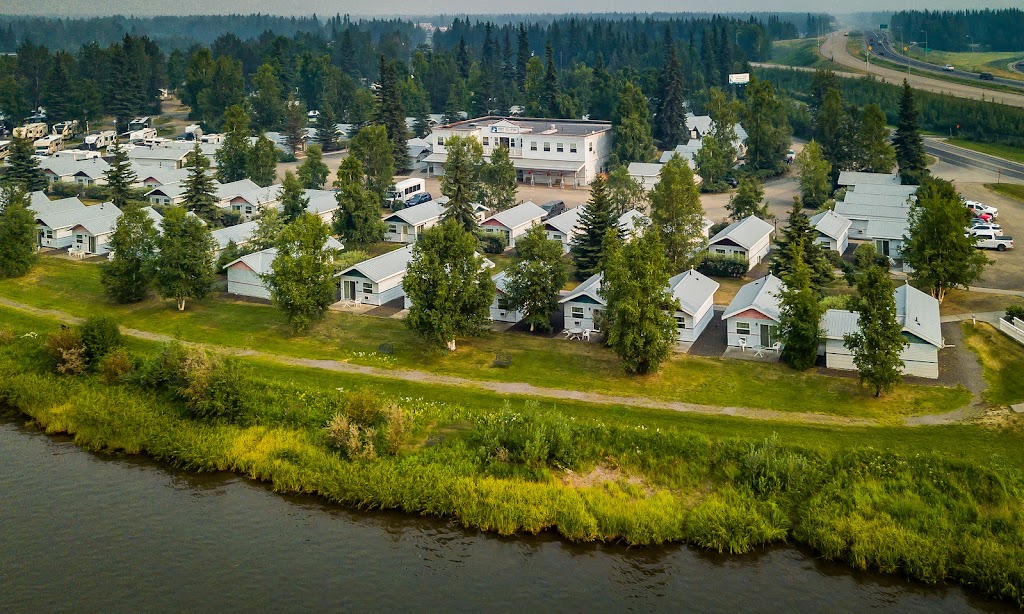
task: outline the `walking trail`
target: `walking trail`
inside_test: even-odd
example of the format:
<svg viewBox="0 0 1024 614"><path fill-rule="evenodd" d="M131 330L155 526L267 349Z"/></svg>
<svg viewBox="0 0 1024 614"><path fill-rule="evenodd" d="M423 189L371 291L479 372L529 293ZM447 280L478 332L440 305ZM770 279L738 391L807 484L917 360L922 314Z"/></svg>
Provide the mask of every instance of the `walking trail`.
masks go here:
<svg viewBox="0 0 1024 614"><path fill-rule="evenodd" d="M503 382L463 378L416 370L400 369L386 369L336 361L293 357L228 346L188 342L193 345L228 355L259 358L282 364L410 382L472 388L503 394L578 401L603 405L640 407L706 415L739 417L757 420L773 420L808 424L846 426L880 426L879 422L871 419L800 412L789 412L743 407L725 407L655 399L644 397L608 395L599 393L536 386L525 382ZM947 424L964 421L975 416L970 405L944 414L905 418L904 423L909 426L928 424ZM0 297L0 305L28 313L78 325L83 319L58 310L40 308ZM171 336L137 329L122 327L122 333L131 337L160 342L169 342L175 340Z"/></svg>

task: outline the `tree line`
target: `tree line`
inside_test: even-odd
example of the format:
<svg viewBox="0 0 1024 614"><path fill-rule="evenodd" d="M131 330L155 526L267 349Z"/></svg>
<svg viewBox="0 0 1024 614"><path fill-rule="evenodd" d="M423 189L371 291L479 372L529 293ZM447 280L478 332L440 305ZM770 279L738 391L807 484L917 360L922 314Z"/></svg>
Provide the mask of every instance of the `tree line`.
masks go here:
<svg viewBox="0 0 1024 614"><path fill-rule="evenodd" d="M894 13L889 25L894 30L898 28L905 32L908 39L924 41L923 33L927 31L927 42L930 48L956 52L975 50L996 51L1024 51L1024 11L1018 8L986 9L977 10L937 11L908 10Z"/></svg>

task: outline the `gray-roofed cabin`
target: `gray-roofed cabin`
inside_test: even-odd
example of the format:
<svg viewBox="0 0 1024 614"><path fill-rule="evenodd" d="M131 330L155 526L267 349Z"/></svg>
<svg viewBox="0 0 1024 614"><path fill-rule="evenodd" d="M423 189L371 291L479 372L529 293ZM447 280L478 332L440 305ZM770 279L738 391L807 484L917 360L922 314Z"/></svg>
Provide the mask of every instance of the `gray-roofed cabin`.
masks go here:
<svg viewBox="0 0 1024 614"><path fill-rule="evenodd" d="M509 248L514 248L516 240L534 226L541 223L546 213L542 208L532 202L528 201L497 213L484 221L481 226L484 232L503 235Z"/></svg>
<svg viewBox="0 0 1024 614"><path fill-rule="evenodd" d="M396 243L414 243L425 230L437 224L444 210L443 206L436 201L429 201L424 203L403 209L388 216L384 220L386 226L385 241Z"/></svg>
<svg viewBox="0 0 1024 614"><path fill-rule="evenodd" d="M716 255L741 257L747 261L749 270L754 268L769 253L771 237L775 227L755 216L751 216L731 224L709 240L708 252Z"/></svg>
<svg viewBox="0 0 1024 614"><path fill-rule="evenodd" d="M508 278L504 270L492 276L496 288L494 301L492 303L490 309L490 316L492 321L500 322L515 323L519 322L523 317L522 313L511 308L507 293L507 288Z"/></svg>
<svg viewBox="0 0 1024 614"><path fill-rule="evenodd" d="M674 314L677 332L677 341L682 342L693 342L700 336L714 315L713 305L715 292L721 287L719 283L692 269L669 279L668 290L678 302L679 307Z"/></svg>
<svg viewBox="0 0 1024 614"><path fill-rule="evenodd" d="M402 285L408 265L412 258L412 246L407 246L359 263L342 271L336 275L339 281L342 300L378 306L405 296Z"/></svg>
<svg viewBox="0 0 1024 614"><path fill-rule="evenodd" d="M556 216L544 221L546 234L549 240L558 241L562 247L563 253L569 253L573 239L580 232L579 223L579 218L583 208L580 206L566 211Z"/></svg>
<svg viewBox="0 0 1024 614"><path fill-rule="evenodd" d="M721 318L727 323L727 345L734 347L751 347L758 346L770 348L778 341L778 329L780 318L780 294L783 287L782 280L770 274L743 286L723 313Z"/></svg>
<svg viewBox="0 0 1024 614"><path fill-rule="evenodd" d="M818 233L817 242L824 248L844 254L848 248L849 240L849 231L852 224L851 221L831 210L828 210L810 217L809 221Z"/></svg>
<svg viewBox="0 0 1024 614"><path fill-rule="evenodd" d="M601 294L601 286L603 275L599 273L592 276L561 298L559 302L563 309L564 325L566 329L576 328L595 331L600 331L602 324L602 314L607 304Z"/></svg>

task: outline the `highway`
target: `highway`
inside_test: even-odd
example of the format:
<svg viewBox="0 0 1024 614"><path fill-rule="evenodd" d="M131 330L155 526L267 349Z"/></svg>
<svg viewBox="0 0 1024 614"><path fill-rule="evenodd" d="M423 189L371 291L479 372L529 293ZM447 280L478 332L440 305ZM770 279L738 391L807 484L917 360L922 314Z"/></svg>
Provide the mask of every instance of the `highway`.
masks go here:
<svg viewBox="0 0 1024 614"><path fill-rule="evenodd" d="M1001 174L1005 178L1024 181L1024 165L1004 159L949 144L939 138L931 137L924 139L925 152L944 162L963 168L983 170Z"/></svg>
<svg viewBox="0 0 1024 614"><path fill-rule="evenodd" d="M886 31L870 30L865 33L869 40L874 39L875 51L884 51L885 60L906 66L908 63L913 68L926 71L965 79L980 80L979 73L975 73L956 69L949 71L940 66L908 57L903 54L898 47L898 43L894 46ZM1024 91L1024 81L998 77L994 77L987 82L1000 84Z"/></svg>

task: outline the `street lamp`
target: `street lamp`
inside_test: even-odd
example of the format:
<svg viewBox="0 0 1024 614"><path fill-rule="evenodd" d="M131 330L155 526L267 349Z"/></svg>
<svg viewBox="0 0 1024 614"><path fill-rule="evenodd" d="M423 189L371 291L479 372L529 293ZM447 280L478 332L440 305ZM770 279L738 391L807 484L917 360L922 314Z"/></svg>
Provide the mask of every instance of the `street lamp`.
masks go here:
<svg viewBox="0 0 1024 614"><path fill-rule="evenodd" d="M923 30L920 31L925 35L925 58L927 62L929 48L928 43L928 35L927 31Z"/></svg>

